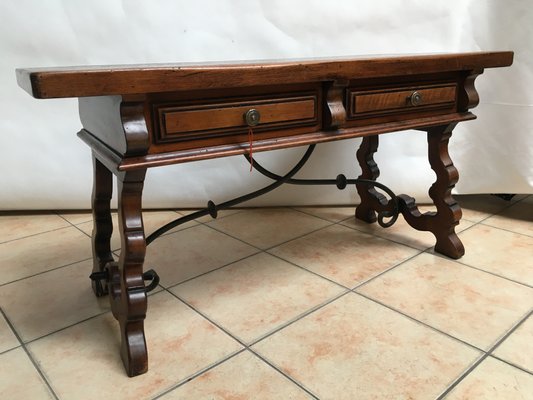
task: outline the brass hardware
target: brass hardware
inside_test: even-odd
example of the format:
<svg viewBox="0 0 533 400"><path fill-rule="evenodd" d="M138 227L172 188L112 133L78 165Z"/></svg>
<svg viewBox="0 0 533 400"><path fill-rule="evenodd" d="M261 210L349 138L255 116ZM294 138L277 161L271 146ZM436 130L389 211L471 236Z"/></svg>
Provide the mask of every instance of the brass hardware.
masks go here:
<svg viewBox="0 0 533 400"><path fill-rule="evenodd" d="M247 125L250 126L255 126L259 124L260 120L260 114L258 110L254 109L250 109L244 114L244 118Z"/></svg>
<svg viewBox="0 0 533 400"><path fill-rule="evenodd" d="M419 91L414 91L416 92L413 92L409 98L408 98L411 104L411 105L416 106L420 105L422 103L423 99L421 93L417 92Z"/></svg>

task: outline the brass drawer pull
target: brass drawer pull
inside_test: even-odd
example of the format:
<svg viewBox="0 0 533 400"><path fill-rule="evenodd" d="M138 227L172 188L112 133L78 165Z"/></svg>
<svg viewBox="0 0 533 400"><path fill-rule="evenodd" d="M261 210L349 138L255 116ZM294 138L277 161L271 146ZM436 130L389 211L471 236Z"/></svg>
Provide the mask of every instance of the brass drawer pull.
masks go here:
<svg viewBox="0 0 533 400"><path fill-rule="evenodd" d="M260 114L258 110L256 109L249 109L244 115L244 117L245 121L248 126L255 126L259 124L260 120Z"/></svg>
<svg viewBox="0 0 533 400"><path fill-rule="evenodd" d="M411 105L416 106L420 105L422 103L423 99L422 95L420 92L416 91L414 92L413 92L409 98L408 98L411 104Z"/></svg>

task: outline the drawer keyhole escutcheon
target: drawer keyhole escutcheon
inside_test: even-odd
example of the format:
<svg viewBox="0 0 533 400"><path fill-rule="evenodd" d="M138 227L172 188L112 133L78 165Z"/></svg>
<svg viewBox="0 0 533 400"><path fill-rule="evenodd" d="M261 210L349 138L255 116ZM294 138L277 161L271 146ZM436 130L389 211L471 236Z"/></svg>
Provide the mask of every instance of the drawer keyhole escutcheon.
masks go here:
<svg viewBox="0 0 533 400"><path fill-rule="evenodd" d="M260 114L258 110L256 109L249 109L244 115L244 117L245 121L248 126L255 126L259 124L260 120Z"/></svg>
<svg viewBox="0 0 533 400"><path fill-rule="evenodd" d="M421 93L417 91L414 91L409 98L410 103L414 106L417 106L421 104L423 100Z"/></svg>

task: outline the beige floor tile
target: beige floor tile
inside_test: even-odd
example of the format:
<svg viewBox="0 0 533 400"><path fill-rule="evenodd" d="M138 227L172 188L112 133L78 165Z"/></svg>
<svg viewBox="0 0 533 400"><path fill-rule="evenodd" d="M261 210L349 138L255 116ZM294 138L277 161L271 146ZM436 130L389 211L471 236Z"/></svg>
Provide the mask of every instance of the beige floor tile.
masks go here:
<svg viewBox="0 0 533 400"><path fill-rule="evenodd" d="M332 222L338 222L346 219L351 217L355 218L355 205L352 207L301 207L295 208L302 212L316 216L320 218L325 219Z"/></svg>
<svg viewBox="0 0 533 400"><path fill-rule="evenodd" d="M168 293L162 292L150 297L145 329L149 355L149 370L146 374L133 378L128 378L123 368L119 353L119 331L118 324L109 313L89 320L31 343L29 347L60 398L71 399L146 399L151 398L190 376L240 349L239 344Z"/></svg>
<svg viewBox="0 0 533 400"><path fill-rule="evenodd" d="M164 225L180 217L181 214L171 211L145 211L143 214L143 221L146 237ZM121 247L121 242L119 228L118 215L114 213L112 214L113 226L113 232L111 240L111 246L114 251ZM199 224L195 221L190 221L190 222L180 225L165 233L166 234L172 233ZM87 235L92 236L93 222L84 223L77 226L87 234Z"/></svg>
<svg viewBox="0 0 533 400"><path fill-rule="evenodd" d="M448 400L527 400L532 398L533 388L533 376L500 361L489 357L478 366L444 398Z"/></svg>
<svg viewBox="0 0 533 400"><path fill-rule="evenodd" d="M484 219L505 209L522 197L515 196L512 201L506 201L490 194L476 194L474 195L455 195L454 197L461 207L463 212L463 218L473 222L479 222Z"/></svg>
<svg viewBox="0 0 533 400"><path fill-rule="evenodd" d="M65 265L80 261L91 257L91 246L90 239L80 231L74 227L70 227L56 230L1 244L0 245L0 263L2 270L0 277L0 284L9 282Z"/></svg>
<svg viewBox="0 0 533 400"><path fill-rule="evenodd" d="M217 220L221 219L226 217L240 212L244 210L242 209L228 209L226 210L222 210L218 211L217 218ZM200 222L205 223L213 221L213 218L209 215L195 219ZM193 212L195 210L178 210L179 213L183 215L187 215Z"/></svg>
<svg viewBox="0 0 533 400"><path fill-rule="evenodd" d="M265 253L261 253L190 281L173 288L173 292L213 320L220 324L245 342L249 343L321 303L346 290L338 286L288 263Z"/></svg>
<svg viewBox="0 0 533 400"><path fill-rule="evenodd" d="M425 231L417 231L406 223L401 214L394 225L388 228L383 228L376 223L369 224L358 219L352 218L342 222L343 225L371 234L400 243L422 250L435 246L435 238L432 233ZM463 219L456 228L455 232L459 232L472 226L472 222ZM429 211L434 211L434 208L430 206L422 206L418 208L423 213Z"/></svg>
<svg viewBox="0 0 533 400"><path fill-rule="evenodd" d="M531 316L521 325L495 350L493 354L498 357L533 373L533 316Z"/></svg>
<svg viewBox="0 0 533 400"><path fill-rule="evenodd" d="M160 237L148 247L145 263L145 269L155 268L161 279L161 285L169 287L188 279L258 252L257 249L203 225L199 225L188 229Z"/></svg>
<svg viewBox="0 0 533 400"><path fill-rule="evenodd" d="M533 238L531 237L510 232L480 224L475 226L468 230L459 234L459 237L462 241L466 249L466 254L461 258L461 262L514 280L523 283L533 286Z"/></svg>
<svg viewBox="0 0 533 400"><path fill-rule="evenodd" d="M109 301L107 297L96 298L92 291L90 281L88 277L92 269L92 261L86 261L44 273L0 287L0 304L24 342L29 341L103 312L109 309Z"/></svg>
<svg viewBox="0 0 533 400"><path fill-rule="evenodd" d="M266 249L289 240L325 226L330 223L324 220L290 209L255 209L253 210L246 210L214 222L209 223L209 225L234 237L238 238L259 248Z"/></svg>
<svg viewBox="0 0 533 400"><path fill-rule="evenodd" d="M417 250L385 240L339 225L333 225L269 250L269 252L289 261L351 288L418 253Z"/></svg>
<svg viewBox="0 0 533 400"><path fill-rule="evenodd" d="M252 347L323 400L332 399L433 399L480 355L476 350L436 332L382 306L354 294L348 294L276 333Z"/></svg>
<svg viewBox="0 0 533 400"><path fill-rule="evenodd" d="M375 279L356 291L378 300L415 318L480 348L487 349L527 313L533 305L533 290L502 278L473 269L450 260L428 254L422 254Z"/></svg>
<svg viewBox="0 0 533 400"><path fill-rule="evenodd" d="M70 226L66 221L57 215L53 214L33 214L29 213L28 215L0 215L0 243L22 238L28 236L58 229Z"/></svg>
<svg viewBox="0 0 533 400"><path fill-rule="evenodd" d="M526 235L533 236L533 197L528 197L528 198L517 203L506 209L497 215L491 217L483 221L484 224L508 230Z"/></svg>
<svg viewBox="0 0 533 400"><path fill-rule="evenodd" d="M251 353L246 351L236 356L162 397L161 400L243 400L252 399L256 400L293 399L310 399L311 397L284 376L260 360Z"/></svg>
<svg viewBox="0 0 533 400"><path fill-rule="evenodd" d="M4 317L0 313L0 353L1 353L19 346L19 342ZM0 291L0 300L2 299L2 295Z"/></svg>
<svg viewBox="0 0 533 400"><path fill-rule="evenodd" d="M143 221L145 225L145 229L147 234L148 235L161 227L167 223L171 222L185 215L181 213L173 211L165 210L160 211L155 210L151 211L147 211L143 212ZM180 225L167 232L168 233L176 232L183 229L194 226L199 224L195 221L191 221L181 225Z"/></svg>
<svg viewBox="0 0 533 400"><path fill-rule="evenodd" d="M60 216L65 219L72 224L75 225L92 221L93 217L92 218L92 213L91 209L86 211L66 211L60 212Z"/></svg>
<svg viewBox="0 0 533 400"><path fill-rule="evenodd" d="M12 400L30 400L52 399L54 398L47 386L22 348L18 348L0 355L0 398Z"/></svg>

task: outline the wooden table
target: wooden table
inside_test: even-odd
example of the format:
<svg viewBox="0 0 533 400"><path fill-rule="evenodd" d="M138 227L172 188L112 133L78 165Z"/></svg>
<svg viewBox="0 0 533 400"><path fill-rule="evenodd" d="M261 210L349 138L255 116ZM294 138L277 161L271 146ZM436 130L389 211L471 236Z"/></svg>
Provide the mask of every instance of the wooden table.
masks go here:
<svg viewBox="0 0 533 400"><path fill-rule="evenodd" d="M92 238L94 262L92 278L96 296L109 294L112 311L121 328L121 355L129 377L145 373L148 365L143 323L147 309L147 291L157 285L157 273L142 271L146 247L155 237L179 223L207 214L216 217L217 211L266 192L284 183L301 184L333 184L342 189L349 184L355 184L361 199L354 216L369 223L378 222L385 227L391 225L400 212L412 228L432 232L436 239L435 251L453 258L460 258L465 250L454 230L461 217L461 208L450 195L459 175L448 154L448 142L456 123L476 118L469 110L479 103L473 80L487 68L510 66L513 59L513 52L481 52L475 53L268 61L244 63L144 65L19 69L17 75L19 85L37 99L79 97L80 116L83 128L77 135L93 149L94 185L92 199L94 226ZM244 154L257 170L275 181L264 189L219 205L209 202L206 209L162 228L149 238L145 238L142 216L142 191L147 168L227 156ZM380 171L372 157L378 148L378 134L413 129L427 132L429 162L437 177L429 192L437 212L420 214L413 198L406 195L397 196L376 181ZM342 175L330 180L300 180L292 177L309 157L316 143L363 137L357 156L362 172L358 179L348 179ZM304 145L310 146L302 160L284 176L276 176L254 161L251 153ZM117 177L119 226L122 242L120 258L115 262L110 247L112 228L110 208L113 174ZM390 199L377 191L376 187L384 189Z"/></svg>

